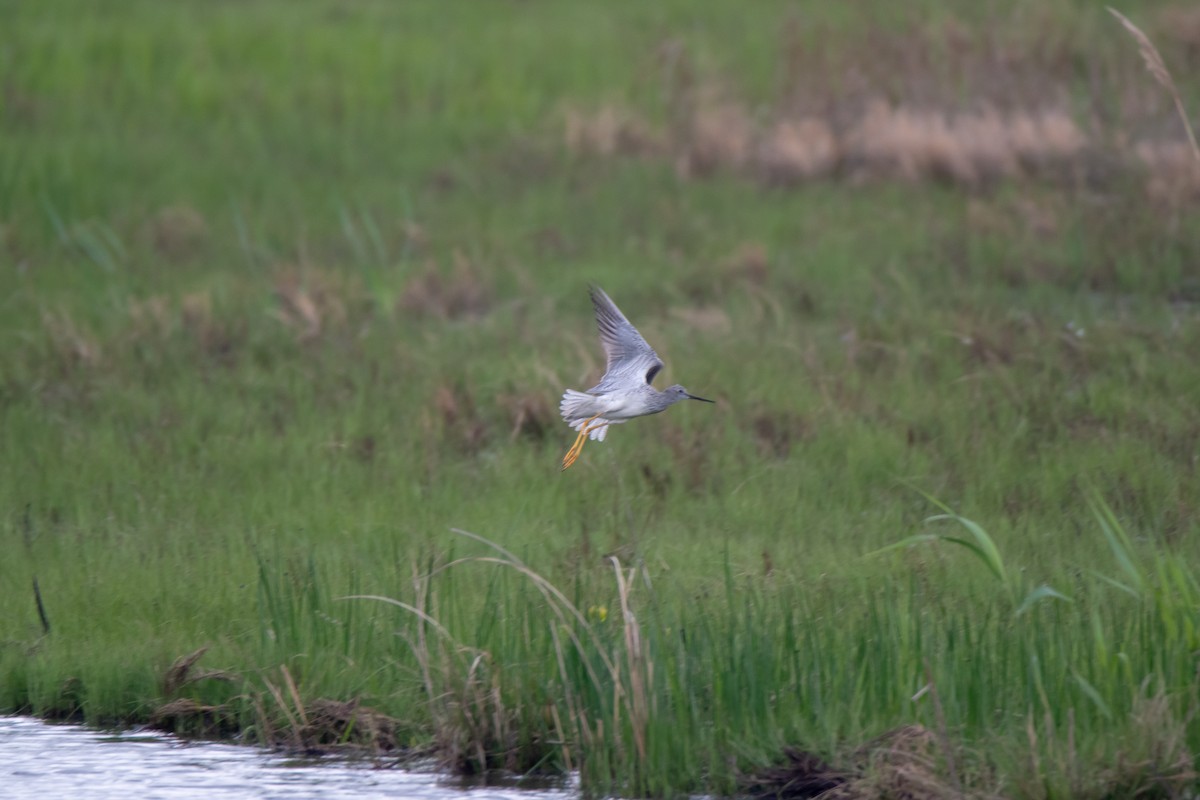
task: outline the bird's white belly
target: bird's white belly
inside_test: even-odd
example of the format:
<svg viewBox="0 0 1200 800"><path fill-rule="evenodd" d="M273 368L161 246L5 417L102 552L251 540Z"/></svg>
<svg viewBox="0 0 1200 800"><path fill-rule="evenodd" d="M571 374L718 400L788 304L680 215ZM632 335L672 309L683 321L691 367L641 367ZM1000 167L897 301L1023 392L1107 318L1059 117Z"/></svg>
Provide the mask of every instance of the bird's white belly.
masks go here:
<svg viewBox="0 0 1200 800"><path fill-rule="evenodd" d="M612 398L606 398L605 409L601 416L607 419L624 421L645 414L644 404L640 402L638 397L620 396Z"/></svg>

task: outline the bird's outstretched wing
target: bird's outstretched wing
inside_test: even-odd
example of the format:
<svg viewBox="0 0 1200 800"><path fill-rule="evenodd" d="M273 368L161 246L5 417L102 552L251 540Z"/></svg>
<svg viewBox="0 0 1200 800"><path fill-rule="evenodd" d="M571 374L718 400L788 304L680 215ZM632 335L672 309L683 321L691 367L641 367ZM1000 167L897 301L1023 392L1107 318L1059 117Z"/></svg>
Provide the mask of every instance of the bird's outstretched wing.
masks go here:
<svg viewBox="0 0 1200 800"><path fill-rule="evenodd" d="M607 357L607 368L605 374L592 392L600 391L622 385L626 387L642 382L649 384L663 367L663 363L655 352L602 289L592 286L589 291L595 309L600 338Z"/></svg>

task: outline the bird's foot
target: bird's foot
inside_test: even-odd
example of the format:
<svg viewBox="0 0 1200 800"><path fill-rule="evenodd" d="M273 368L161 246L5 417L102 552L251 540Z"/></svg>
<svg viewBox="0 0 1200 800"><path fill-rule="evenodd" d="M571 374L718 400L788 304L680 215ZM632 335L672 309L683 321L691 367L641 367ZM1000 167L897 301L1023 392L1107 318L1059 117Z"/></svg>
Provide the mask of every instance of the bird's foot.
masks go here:
<svg viewBox="0 0 1200 800"><path fill-rule="evenodd" d="M604 427L607 423L595 426L590 425L598 418L598 415L585 421L581 428L576 440L572 446L563 457L561 470L565 470L575 463L580 454L585 443L590 433L599 428Z"/></svg>

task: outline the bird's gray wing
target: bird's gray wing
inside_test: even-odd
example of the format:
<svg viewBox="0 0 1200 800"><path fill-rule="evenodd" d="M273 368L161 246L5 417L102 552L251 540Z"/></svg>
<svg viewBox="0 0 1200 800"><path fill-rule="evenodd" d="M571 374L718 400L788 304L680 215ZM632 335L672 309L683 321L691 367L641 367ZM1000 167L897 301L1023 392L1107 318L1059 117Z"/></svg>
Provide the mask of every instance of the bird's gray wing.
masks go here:
<svg viewBox="0 0 1200 800"><path fill-rule="evenodd" d="M590 295L595 309L600 338L607 357L607 367L605 375L592 391L623 385L627 388L642 382L649 384L663 367L663 362L605 292L598 287L589 287Z"/></svg>

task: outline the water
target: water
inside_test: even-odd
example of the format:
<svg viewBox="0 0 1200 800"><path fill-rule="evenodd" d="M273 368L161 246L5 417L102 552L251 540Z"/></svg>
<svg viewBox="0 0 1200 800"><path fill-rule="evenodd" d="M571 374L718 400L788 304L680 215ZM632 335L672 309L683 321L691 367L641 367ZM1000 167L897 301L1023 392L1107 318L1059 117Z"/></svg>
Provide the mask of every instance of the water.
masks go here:
<svg viewBox="0 0 1200 800"><path fill-rule="evenodd" d="M0 798L7 800L45 800L58 797L86 800L181 800L200 797L205 800L278 799L364 800L368 798L422 798L430 800L572 800L578 792L563 789L461 788L432 774L380 767L389 762L330 760L298 760L261 749L224 744L183 741L169 735L144 730L114 734L71 725L50 725L29 717L0 717Z"/></svg>

